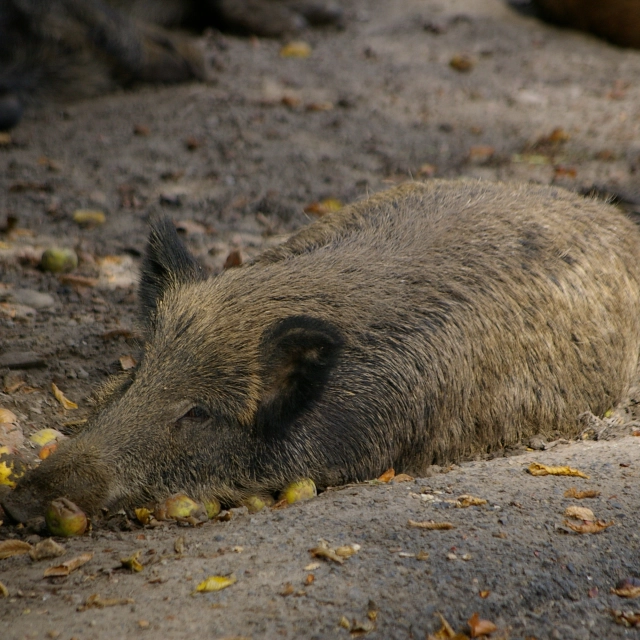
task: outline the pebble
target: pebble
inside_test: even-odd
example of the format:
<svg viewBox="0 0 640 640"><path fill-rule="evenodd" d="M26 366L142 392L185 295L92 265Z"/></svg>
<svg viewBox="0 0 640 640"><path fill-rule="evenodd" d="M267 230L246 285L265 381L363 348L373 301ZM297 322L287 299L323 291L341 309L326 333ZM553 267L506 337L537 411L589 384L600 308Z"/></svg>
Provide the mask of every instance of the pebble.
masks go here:
<svg viewBox="0 0 640 640"><path fill-rule="evenodd" d="M28 306L37 310L51 307L55 305L55 299L49 293L44 293L29 289L18 289L10 291L9 295L9 300L12 302Z"/></svg>

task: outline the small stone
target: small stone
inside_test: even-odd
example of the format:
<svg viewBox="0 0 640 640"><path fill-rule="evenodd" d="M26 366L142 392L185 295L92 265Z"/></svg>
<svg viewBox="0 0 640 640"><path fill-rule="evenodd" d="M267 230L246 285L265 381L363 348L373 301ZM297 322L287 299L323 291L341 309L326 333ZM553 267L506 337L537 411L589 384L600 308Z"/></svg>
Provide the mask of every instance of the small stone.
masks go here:
<svg viewBox="0 0 640 640"><path fill-rule="evenodd" d="M10 292L8 298L12 302L28 306L37 310L51 307L55 305L55 299L49 293L43 293L29 289L17 289Z"/></svg>
<svg viewBox="0 0 640 640"><path fill-rule="evenodd" d="M64 248L52 248L45 251L42 256L40 264L43 270L54 273L64 273L72 271L78 266L78 258L76 254L73 250Z"/></svg>

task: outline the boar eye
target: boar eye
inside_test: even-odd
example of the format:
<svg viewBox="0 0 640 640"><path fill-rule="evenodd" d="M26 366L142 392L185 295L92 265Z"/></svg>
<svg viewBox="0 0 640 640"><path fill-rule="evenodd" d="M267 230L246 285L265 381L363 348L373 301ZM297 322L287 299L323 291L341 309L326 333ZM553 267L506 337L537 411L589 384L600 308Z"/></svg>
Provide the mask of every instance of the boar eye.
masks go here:
<svg viewBox="0 0 640 640"><path fill-rule="evenodd" d="M199 406L195 406L185 413L181 419L188 419L203 420L209 418L209 413L203 408Z"/></svg>

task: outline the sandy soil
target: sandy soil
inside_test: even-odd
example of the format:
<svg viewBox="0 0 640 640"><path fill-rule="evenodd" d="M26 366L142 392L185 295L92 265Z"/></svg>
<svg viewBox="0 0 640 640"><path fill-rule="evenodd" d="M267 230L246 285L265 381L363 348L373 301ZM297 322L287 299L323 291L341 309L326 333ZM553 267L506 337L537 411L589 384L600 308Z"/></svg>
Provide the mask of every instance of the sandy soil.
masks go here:
<svg viewBox="0 0 640 640"><path fill-rule="evenodd" d="M303 34L313 51L308 59L281 58L279 42L210 35L201 40L211 62L211 83L173 87L145 87L81 103L33 108L0 151L0 227L10 222L0 239L0 373L5 381L0 406L15 412L25 436L48 425L68 431L86 414L90 389L121 367L120 357L136 354L135 279L149 215L162 212L183 223L187 245L214 274L235 248L248 258L314 217L303 209L329 198L348 202L407 179L465 175L492 179L552 182L580 190L596 186L624 194L638 191L640 164L640 52L615 48L587 35L556 29L515 12L500 0L345 0L347 30ZM640 438L624 435L607 441L572 443L507 458L473 462L405 484L356 486L328 492L308 503L252 515L237 510L229 522L212 522L194 529L167 525L159 529L97 529L83 538L64 542L68 552L58 562L91 550L94 558L67 578L42 579L43 569L57 561L34 562L25 554L0 561L0 578L10 595L0 599L1 638L109 639L114 637L303 638L350 637L340 618L371 638L422 638L440 628L439 611L458 632L474 612L498 625L494 638L638 638L638 631L616 623L611 610L640 611L640 603L609 593L619 580L640 575L639 515L635 498L640 466ZM568 487L599 490L600 497L579 502L612 526L597 535L578 535L564 524L563 509L577 501L563 497ZM54 245L76 249L81 263L73 274L88 280L65 281L35 268L43 250ZM320 538L335 546L358 543L362 549L341 565L310 557ZM524 471L531 461L576 466L591 478L532 477ZM190 595L204 577L234 573L238 582L219 593ZM84 207L105 212L106 223L88 229L73 221L73 212ZM451 521L454 530L425 531L408 527L407 520ZM90 595L136 601L105 608L82 608ZM120 559L140 549L144 570L138 574L120 569ZM461 509L450 501L467 492L488 500L486 505ZM54 381L80 408L65 412L50 392ZM4 523L0 538L39 539Z"/></svg>

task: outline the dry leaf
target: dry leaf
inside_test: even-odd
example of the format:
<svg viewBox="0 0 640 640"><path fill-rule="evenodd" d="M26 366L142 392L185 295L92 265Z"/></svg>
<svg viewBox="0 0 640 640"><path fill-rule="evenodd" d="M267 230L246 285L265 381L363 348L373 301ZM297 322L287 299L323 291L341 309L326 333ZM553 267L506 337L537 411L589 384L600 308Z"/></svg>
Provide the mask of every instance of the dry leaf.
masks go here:
<svg viewBox="0 0 640 640"><path fill-rule="evenodd" d="M60 389L52 382L51 386L54 396L63 407L65 410L77 409L78 405L74 402L68 399Z"/></svg>
<svg viewBox="0 0 640 640"><path fill-rule="evenodd" d="M4 408L0 408L0 423L14 424L18 422L17 417L13 412L9 410Z"/></svg>
<svg viewBox="0 0 640 640"><path fill-rule="evenodd" d="M132 356L128 355L124 355L119 358L119 362L122 370L127 371L132 369L136 367L137 362Z"/></svg>
<svg viewBox="0 0 640 640"><path fill-rule="evenodd" d="M304 212L321 217L327 214L341 210L344 207L343 202L335 198L327 198L319 202L314 202L304 207Z"/></svg>
<svg viewBox="0 0 640 640"><path fill-rule="evenodd" d="M73 214L73 220L79 225L89 227L103 225L106 219L105 213L99 210L81 209L76 209Z"/></svg>
<svg viewBox="0 0 640 640"><path fill-rule="evenodd" d="M174 542L174 550L176 554L181 555L184 553L185 546L184 543L184 536L179 536Z"/></svg>
<svg viewBox="0 0 640 640"><path fill-rule="evenodd" d="M579 491L574 487L565 490L564 497L577 499L592 498L598 497L601 492L593 490Z"/></svg>
<svg viewBox="0 0 640 640"><path fill-rule="evenodd" d="M407 474L402 473L404 474L399 474L395 476L392 480L393 484L397 483L412 482L416 479L415 478Z"/></svg>
<svg viewBox="0 0 640 640"><path fill-rule="evenodd" d="M234 584L238 580L233 573L229 576L212 576L203 581L198 585L193 593L202 592L215 592L226 588Z"/></svg>
<svg viewBox="0 0 640 640"><path fill-rule="evenodd" d="M595 521L595 516L592 510L584 507L574 506L569 506L565 509L564 516L567 517L574 518L580 520L591 521Z"/></svg>
<svg viewBox="0 0 640 640"><path fill-rule="evenodd" d="M408 526L413 528L417 528L429 530L448 530L456 528L452 523L446 522L423 521L421 522L410 520L408 520Z"/></svg>
<svg viewBox="0 0 640 640"><path fill-rule="evenodd" d="M65 577L91 560L94 554L91 552L86 552L59 565L50 567L44 571L44 577Z"/></svg>
<svg viewBox="0 0 640 640"><path fill-rule="evenodd" d="M416 560L423 561L428 559L430 555L429 553L424 551L420 551L415 557L416 557Z"/></svg>
<svg viewBox="0 0 640 640"><path fill-rule="evenodd" d="M28 552L32 560L36 561L58 557L66 553L66 549L51 538L48 538L38 543Z"/></svg>
<svg viewBox="0 0 640 640"><path fill-rule="evenodd" d="M9 591L5 585L1 582L0 583L0 596L6 598L10 596Z"/></svg>
<svg viewBox="0 0 640 640"><path fill-rule="evenodd" d="M306 58L310 56L312 51L310 45L303 41L292 41L281 48L280 53L280 57L299 58Z"/></svg>
<svg viewBox="0 0 640 640"><path fill-rule="evenodd" d="M633 598L640 597L640 580L633 578L628 578L618 582L615 588L611 588L611 593L626 598Z"/></svg>
<svg viewBox="0 0 640 640"><path fill-rule="evenodd" d="M491 593L490 590L484 590L479 592L479 596L484 599L486 599L490 594Z"/></svg>
<svg viewBox="0 0 640 640"><path fill-rule="evenodd" d="M471 631L471 637L474 638L488 635L497 629L496 625L488 620L480 619L478 614L476 611L467 622Z"/></svg>
<svg viewBox="0 0 640 640"><path fill-rule="evenodd" d="M17 555L28 553L32 550L32 545L26 542L18 540L7 540L0 543L0 559L4 559Z"/></svg>
<svg viewBox="0 0 640 640"><path fill-rule="evenodd" d="M309 573L306 577L304 583L306 586L310 585L314 582L315 578L314 574Z"/></svg>
<svg viewBox="0 0 640 640"><path fill-rule="evenodd" d="M286 583L280 593L281 596L286 597L292 595L294 592L294 588L292 584L290 583Z"/></svg>
<svg viewBox="0 0 640 640"><path fill-rule="evenodd" d="M613 520L607 523L601 520L593 522L585 522L581 524L576 524L565 520L564 524L572 530L582 534L583 533L592 534L599 533L603 531L614 524Z"/></svg>
<svg viewBox="0 0 640 640"><path fill-rule="evenodd" d="M454 70L461 72L467 72L471 70L475 65L475 61L472 57L467 54L456 54L450 59L449 64Z"/></svg>
<svg viewBox="0 0 640 640"><path fill-rule="evenodd" d="M130 556L126 558L121 558L120 563L121 561L122 566L134 572L139 572L143 570L143 566L138 559L142 551L143 550L138 550Z"/></svg>
<svg viewBox="0 0 640 640"><path fill-rule="evenodd" d="M440 619L441 623L441 627L434 636L429 636L429 638L433 638L437 640L451 640L456 638L456 634L450 624L446 620L440 613L435 613Z"/></svg>
<svg viewBox="0 0 640 640"><path fill-rule="evenodd" d="M390 482L395 476L395 472L393 468L390 468L377 478L377 480L381 482L386 483Z"/></svg>
<svg viewBox="0 0 640 640"><path fill-rule="evenodd" d="M340 564L344 564L344 559L337 554L335 549L329 547L327 541L321 540L318 546L308 550L314 558L315 557L324 559L331 560Z"/></svg>
<svg viewBox="0 0 640 640"><path fill-rule="evenodd" d="M357 544L347 545L341 546L335 549L335 554L340 557L344 558L348 558L356 554L360 550L361 546Z"/></svg>
<svg viewBox="0 0 640 640"><path fill-rule="evenodd" d="M487 500L470 495L464 494L458 497L456 506L463 508L471 506L478 506L482 505L487 504Z"/></svg>
<svg viewBox="0 0 640 640"><path fill-rule="evenodd" d="M640 627L640 611L634 613L633 611L629 611L613 610L612 608L611 613L614 617L615 622L626 627Z"/></svg>
<svg viewBox="0 0 640 640"><path fill-rule="evenodd" d="M112 598L103 599L97 594L92 594L86 599L85 603L77 608L77 611L83 611L92 608L102 608L121 605L135 604L135 600L130 598Z"/></svg>
<svg viewBox="0 0 640 640"><path fill-rule="evenodd" d="M58 277L59 281L63 284L74 285L80 287L87 287L89 288L97 286L98 282L99 282L97 278L93 278L74 274L63 274Z"/></svg>
<svg viewBox="0 0 640 640"><path fill-rule="evenodd" d="M531 475L538 476L552 475L563 476L575 476L587 479L590 477L578 470L567 466L549 466L536 462L532 462L529 466L527 470Z"/></svg>
<svg viewBox="0 0 640 640"><path fill-rule="evenodd" d="M351 624L347 618L345 617L347 616L342 616L338 622L339 626L348 630L352 629L351 628Z"/></svg>

